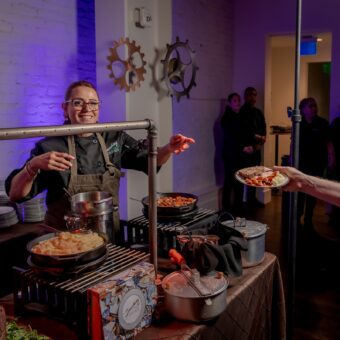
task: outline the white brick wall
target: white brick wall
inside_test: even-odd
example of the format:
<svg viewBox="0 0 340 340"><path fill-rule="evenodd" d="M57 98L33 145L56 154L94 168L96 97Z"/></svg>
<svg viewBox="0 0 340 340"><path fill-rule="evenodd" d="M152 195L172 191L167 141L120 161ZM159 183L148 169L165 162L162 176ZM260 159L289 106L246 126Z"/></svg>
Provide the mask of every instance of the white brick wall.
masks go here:
<svg viewBox="0 0 340 340"><path fill-rule="evenodd" d="M86 3L77 15L77 5L80 1L72 0L1 0L0 6L0 127L15 127L45 125L55 125L63 123L63 117L60 105L63 99L66 88L71 81L78 80L79 76L85 77L90 80L95 79L95 49L87 48L85 35L88 20L92 26L93 14L93 6L86 10ZM11 170L21 165L27 157L34 141L30 140L0 141L0 153L1 157L0 174L0 179L6 177ZM78 27L83 27L82 31L78 31ZM95 44L93 35L91 44Z"/></svg>
<svg viewBox="0 0 340 340"><path fill-rule="evenodd" d="M80 78L95 79L93 71L94 66L95 50L86 47L86 36L90 45L95 42L92 35L93 15L93 0L0 0L0 126L4 127L61 124L63 120L60 106L66 86L72 81ZM174 190L191 191L216 197L217 189L214 167L214 124L221 111L221 102L232 89L232 38L233 34L232 21L232 0L185 0L173 0L173 42L178 34L182 41L188 39L190 46L197 52L197 63L200 68L197 74L197 87L193 88L190 94L192 99L181 98L180 103L173 101L173 119L174 133L181 132L196 138L197 143L189 152L174 158ZM1 164L0 169L0 179L6 177L12 169L21 165L26 158L32 145L32 140L20 141L0 141ZM116 37L112 34L111 40Z"/></svg>
<svg viewBox="0 0 340 340"><path fill-rule="evenodd" d="M214 125L223 108L222 101L232 90L232 73L233 29L232 25L233 19L233 9L231 0L198 0L173 0L173 42L178 35L181 41L189 40L190 47L196 51L197 64L199 68L196 79L197 86L192 89L190 93L191 99L182 98L180 102L173 101L174 133L181 132L196 138L196 143L189 152L174 158L174 190L194 192L205 198L199 205L217 209L217 201L218 185L223 184L215 172L214 165L215 161ZM220 168L222 163L217 159Z"/></svg>

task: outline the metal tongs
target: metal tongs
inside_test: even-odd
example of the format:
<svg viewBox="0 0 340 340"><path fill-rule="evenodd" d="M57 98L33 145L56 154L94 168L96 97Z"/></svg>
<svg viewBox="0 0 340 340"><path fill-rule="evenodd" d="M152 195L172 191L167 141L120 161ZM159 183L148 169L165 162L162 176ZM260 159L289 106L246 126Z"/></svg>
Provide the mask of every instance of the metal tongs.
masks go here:
<svg viewBox="0 0 340 340"><path fill-rule="evenodd" d="M212 294L211 290L203 284L201 280L200 279L200 274L198 270L196 269L192 269L187 265L185 260L183 256L176 250L174 249L170 249L169 251L169 255L172 261L177 264L180 265L181 269L180 273L184 276L189 284L196 292L200 297L204 297ZM212 303L211 299L206 299L205 301L207 305L211 305Z"/></svg>

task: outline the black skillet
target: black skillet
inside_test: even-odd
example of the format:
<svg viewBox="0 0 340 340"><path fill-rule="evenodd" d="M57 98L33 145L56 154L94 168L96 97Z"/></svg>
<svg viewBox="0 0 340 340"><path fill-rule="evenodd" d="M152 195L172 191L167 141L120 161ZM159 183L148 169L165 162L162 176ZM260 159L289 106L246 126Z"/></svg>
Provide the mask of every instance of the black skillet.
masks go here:
<svg viewBox="0 0 340 340"><path fill-rule="evenodd" d="M96 248L88 251L76 254L68 255L49 255L37 254L32 251L32 248L40 242L57 236L58 233L49 233L31 240L27 245L27 251L31 254L31 259L36 265L49 266L65 266L69 267L81 265L97 259L102 256L103 256L106 251L106 247L108 240L107 236L101 233L97 233L104 239L104 243Z"/></svg>
<svg viewBox="0 0 340 340"><path fill-rule="evenodd" d="M186 213L190 212L196 208L197 206L198 197L195 195L190 193L172 192L170 193L157 193L156 198L157 199L161 197L175 197L180 196L188 198L193 198L194 200L192 203L185 205L177 207L163 207L157 206L157 213L161 216L177 216ZM142 199L142 203L144 207L144 211L147 211L149 207L149 197L147 196Z"/></svg>

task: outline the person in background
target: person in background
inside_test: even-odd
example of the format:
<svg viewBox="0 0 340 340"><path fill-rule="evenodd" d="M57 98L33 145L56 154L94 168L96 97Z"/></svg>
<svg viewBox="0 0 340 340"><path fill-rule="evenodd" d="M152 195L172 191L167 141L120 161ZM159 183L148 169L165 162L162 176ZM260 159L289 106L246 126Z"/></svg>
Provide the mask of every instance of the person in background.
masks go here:
<svg viewBox="0 0 340 340"><path fill-rule="evenodd" d="M221 124L223 131L223 150L224 172L224 180L222 202L222 209L229 212L236 215L241 214L243 194L243 185L235 179L235 172L240 169L240 159L242 151L242 125L239 112L241 105L241 96L237 93L231 93L228 97L228 102L221 120Z"/></svg>
<svg viewBox="0 0 340 340"><path fill-rule="evenodd" d="M46 203L47 209L45 220L46 224L57 229L65 229L64 215L70 210L70 203L65 191L72 195L83 192L94 191L107 191L112 195L114 204L118 205L119 184L121 175L121 168L133 169L147 173L148 169L148 158L147 149L126 133L122 131L112 131L100 133L84 133L76 136L56 137L45 138L36 143L35 148L31 151L31 155L22 168L13 171L6 180L6 190L12 202L21 202L32 198L41 192L47 189ZM65 120L65 124L93 124L98 122L99 117L100 99L95 87L87 81L78 81L73 83L68 87L62 107ZM178 154L189 148L190 144L196 142L191 138L178 134L171 137L169 143L158 149L157 163L158 167L166 162L173 153Z"/></svg>
<svg viewBox="0 0 340 340"><path fill-rule="evenodd" d="M299 108L302 118L300 126L299 155L299 169L303 172L309 175L321 177L324 177L327 166L334 167L334 154L332 146L330 142L330 132L329 125L326 119L318 116L318 111L317 104L314 98L309 97L301 100ZM312 221L314 208L316 204L316 198L304 193L300 193L298 196L298 219L301 220L302 215L304 215L304 224L306 232L314 230Z"/></svg>
<svg viewBox="0 0 340 340"><path fill-rule="evenodd" d="M274 171L278 171L286 175L290 179L289 183L282 188L282 190L290 192L301 192L322 200L334 205L340 208L340 183L338 182L309 175L302 172L293 167L274 166L273 169Z"/></svg>
<svg viewBox="0 0 340 340"><path fill-rule="evenodd" d="M266 141L266 123L264 115L262 111L256 107L257 97L257 90L253 87L247 87L244 92L244 105L240 108L240 113L242 121L244 143L245 147L241 155L241 168L247 167L256 166L261 164L261 155L262 147ZM256 192L255 188L247 188L247 202L251 204L258 203L256 199Z"/></svg>

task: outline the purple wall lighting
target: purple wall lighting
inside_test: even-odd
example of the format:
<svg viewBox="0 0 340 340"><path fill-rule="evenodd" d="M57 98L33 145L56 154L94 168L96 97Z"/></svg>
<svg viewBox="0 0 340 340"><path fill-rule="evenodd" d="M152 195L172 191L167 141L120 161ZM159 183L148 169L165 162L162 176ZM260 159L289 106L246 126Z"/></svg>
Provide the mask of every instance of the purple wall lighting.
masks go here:
<svg viewBox="0 0 340 340"><path fill-rule="evenodd" d="M60 105L64 98L64 93L68 85L73 81L85 79L94 83L96 78L95 45L95 23L94 0L51 0L47 2L36 1L32 2L14 2L10 0L2 0L0 4L0 45L7 48L1 49L0 60L0 127L19 127L45 125L58 125L63 124L63 113ZM4 178L12 169L22 165L37 139L5 141L0 143L0 154L6 156L6 162L0 168L0 178Z"/></svg>
<svg viewBox="0 0 340 340"><path fill-rule="evenodd" d="M77 45L78 48L77 63L79 79L83 79L92 82L96 87L96 46L95 33L95 5L94 0L77 0L77 40L78 38Z"/></svg>

